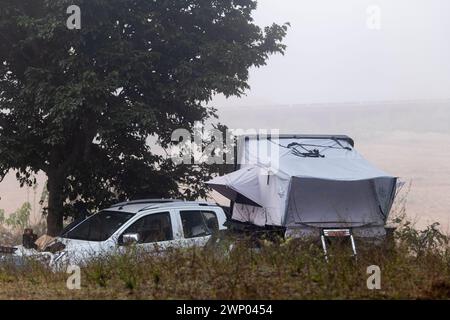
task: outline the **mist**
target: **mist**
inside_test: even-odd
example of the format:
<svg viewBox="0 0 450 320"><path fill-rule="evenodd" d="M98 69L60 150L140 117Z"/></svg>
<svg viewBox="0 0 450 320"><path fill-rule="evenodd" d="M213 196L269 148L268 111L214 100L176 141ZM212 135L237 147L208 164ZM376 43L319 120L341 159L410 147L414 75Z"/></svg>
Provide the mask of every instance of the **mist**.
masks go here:
<svg viewBox="0 0 450 320"><path fill-rule="evenodd" d="M291 0L259 0L257 9L254 15L255 20L261 27L275 23L291 23L285 42L288 48L284 56L279 55L271 57L267 66L251 70L250 79L251 89L243 99L234 98L227 100L218 96L212 103L221 107L229 105L260 105L360 102L375 101L422 100L450 99L450 2L445 0L379 0L375 1L357 0L334 1L330 0L305 1ZM369 8L376 6L379 10L379 29L370 28L371 13Z"/></svg>

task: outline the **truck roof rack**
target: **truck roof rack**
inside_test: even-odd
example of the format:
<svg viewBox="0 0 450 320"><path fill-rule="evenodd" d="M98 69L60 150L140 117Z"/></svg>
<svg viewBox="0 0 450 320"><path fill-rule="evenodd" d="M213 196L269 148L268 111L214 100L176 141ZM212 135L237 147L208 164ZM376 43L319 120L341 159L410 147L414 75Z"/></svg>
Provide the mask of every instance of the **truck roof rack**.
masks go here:
<svg viewBox="0 0 450 320"><path fill-rule="evenodd" d="M178 202L182 202L182 200L178 199L141 199L137 200L132 200L118 203L110 206L111 208L125 206L125 205L144 204L154 204L165 203Z"/></svg>
<svg viewBox="0 0 450 320"><path fill-rule="evenodd" d="M138 211L140 212L149 209L157 208L162 206L166 207L181 206L190 206L195 205L208 207L209 206L217 206L217 204L213 203L209 203L205 201L184 201L178 200L180 201L167 202L163 202L149 203L149 205L144 207Z"/></svg>

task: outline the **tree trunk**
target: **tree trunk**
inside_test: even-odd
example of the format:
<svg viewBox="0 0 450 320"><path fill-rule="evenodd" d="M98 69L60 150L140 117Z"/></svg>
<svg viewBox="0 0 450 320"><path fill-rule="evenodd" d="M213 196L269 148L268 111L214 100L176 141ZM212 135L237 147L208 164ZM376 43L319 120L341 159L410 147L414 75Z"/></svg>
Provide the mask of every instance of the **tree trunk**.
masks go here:
<svg viewBox="0 0 450 320"><path fill-rule="evenodd" d="M62 195L63 191L65 176L57 172L51 172L47 174L48 178L47 188L49 193L48 202L47 225L47 234L54 237L59 235L63 228L63 206L64 200Z"/></svg>

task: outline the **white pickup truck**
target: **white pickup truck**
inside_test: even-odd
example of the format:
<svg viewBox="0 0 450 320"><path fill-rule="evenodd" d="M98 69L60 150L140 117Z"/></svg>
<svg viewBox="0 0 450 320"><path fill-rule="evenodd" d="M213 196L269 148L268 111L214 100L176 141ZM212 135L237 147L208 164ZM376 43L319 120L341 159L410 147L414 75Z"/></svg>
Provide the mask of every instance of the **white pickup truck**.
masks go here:
<svg viewBox="0 0 450 320"><path fill-rule="evenodd" d="M56 253L42 252L32 249L27 249L22 246L15 247L13 252L8 255L16 261L26 257L40 257L45 259L53 269L62 265L83 263L90 258L105 254L120 252L128 245L133 244L139 248L152 250L156 247L163 250L169 247L180 247L203 246L207 243L212 234L217 231L225 229L226 216L222 208L218 205L205 202L190 202L174 200L139 200L120 203L88 217L80 222L72 224L62 232L61 236L57 237L56 241L63 244L62 249Z"/></svg>

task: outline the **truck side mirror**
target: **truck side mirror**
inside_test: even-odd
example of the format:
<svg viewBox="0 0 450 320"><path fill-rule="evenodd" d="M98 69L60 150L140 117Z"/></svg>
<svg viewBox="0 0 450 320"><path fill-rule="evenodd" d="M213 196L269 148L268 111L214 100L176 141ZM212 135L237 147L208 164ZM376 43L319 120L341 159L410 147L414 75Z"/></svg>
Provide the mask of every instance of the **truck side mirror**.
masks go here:
<svg viewBox="0 0 450 320"><path fill-rule="evenodd" d="M126 233L128 234L123 234L122 239L122 244L125 245L129 245L139 243L140 239L140 235L137 233Z"/></svg>

